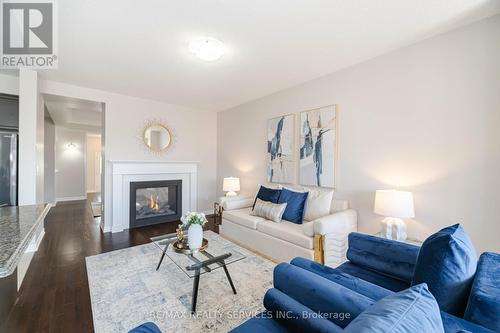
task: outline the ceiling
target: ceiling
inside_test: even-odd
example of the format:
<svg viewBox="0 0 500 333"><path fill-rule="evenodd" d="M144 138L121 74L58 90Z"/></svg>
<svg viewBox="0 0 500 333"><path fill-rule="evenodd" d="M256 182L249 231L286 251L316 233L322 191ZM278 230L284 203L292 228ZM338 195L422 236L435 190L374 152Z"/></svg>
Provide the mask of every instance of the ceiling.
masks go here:
<svg viewBox="0 0 500 333"><path fill-rule="evenodd" d="M483 18L500 13L500 1L494 0L254 0L213 0L209 1L189 0L151 0L147 1L127 0L59 0L59 70L41 72L42 77L63 82L214 111L222 110L304 82ZM212 36L224 42L230 51L216 62L204 62L188 52L188 41L197 36Z"/></svg>
<svg viewBox="0 0 500 333"><path fill-rule="evenodd" d="M44 101L48 111L55 125L72 129L84 131L90 134L101 134L102 104L98 102L53 95L43 94Z"/></svg>

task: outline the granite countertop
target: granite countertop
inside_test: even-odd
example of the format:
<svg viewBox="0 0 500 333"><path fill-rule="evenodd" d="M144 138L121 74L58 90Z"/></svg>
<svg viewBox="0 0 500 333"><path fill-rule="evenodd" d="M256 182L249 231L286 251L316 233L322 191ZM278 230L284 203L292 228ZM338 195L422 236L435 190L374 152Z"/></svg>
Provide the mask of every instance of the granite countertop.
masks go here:
<svg viewBox="0 0 500 333"><path fill-rule="evenodd" d="M22 255L32 239L39 224L42 223L51 206L47 204L41 204L37 205L33 205L10 207L4 207L0 208L0 278L5 277L13 273Z"/></svg>

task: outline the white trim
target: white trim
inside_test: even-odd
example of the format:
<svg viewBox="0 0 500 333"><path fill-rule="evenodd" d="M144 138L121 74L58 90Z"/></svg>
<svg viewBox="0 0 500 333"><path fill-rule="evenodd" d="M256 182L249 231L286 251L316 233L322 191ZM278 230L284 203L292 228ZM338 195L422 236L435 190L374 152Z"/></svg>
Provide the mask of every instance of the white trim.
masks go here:
<svg viewBox="0 0 500 333"><path fill-rule="evenodd" d="M88 198L85 196L76 196L74 197L66 197L58 198L56 199L56 203L59 202L72 201L81 200L85 200Z"/></svg>
<svg viewBox="0 0 500 333"><path fill-rule="evenodd" d="M213 215L214 213L214 211L209 209L210 210L207 210L203 211L204 214L208 216L209 215Z"/></svg>
<svg viewBox="0 0 500 333"><path fill-rule="evenodd" d="M164 162L160 161L142 160L108 160L106 161L112 164L198 164L201 162L199 161L172 161Z"/></svg>
<svg viewBox="0 0 500 333"><path fill-rule="evenodd" d="M102 231L102 232L106 233L108 232L112 232L111 226L107 223L100 223L100 227ZM101 220L102 222L102 219Z"/></svg>

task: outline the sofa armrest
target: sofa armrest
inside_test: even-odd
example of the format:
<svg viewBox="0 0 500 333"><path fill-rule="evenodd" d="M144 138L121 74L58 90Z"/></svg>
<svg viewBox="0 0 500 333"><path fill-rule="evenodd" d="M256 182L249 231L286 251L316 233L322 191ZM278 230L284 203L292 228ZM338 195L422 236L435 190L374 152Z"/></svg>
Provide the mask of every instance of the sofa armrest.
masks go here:
<svg viewBox="0 0 500 333"><path fill-rule="evenodd" d="M480 255L477 268L464 317L467 320L496 331L500 331L500 291L499 287L500 283L500 254L490 252L486 252Z"/></svg>
<svg viewBox="0 0 500 333"><path fill-rule="evenodd" d="M331 233L344 234L348 234L349 232L357 230L357 212L352 209L348 209L343 211L338 212L319 218L313 221L314 225L314 234L325 235Z"/></svg>
<svg viewBox="0 0 500 333"><path fill-rule="evenodd" d="M326 279L316 274L296 266L285 263L281 263L274 268L274 287L303 305L315 312L319 312L325 314L329 314L326 318L338 326L343 328L349 324L352 320L367 308L376 302L370 298L353 291L346 287Z"/></svg>
<svg viewBox="0 0 500 333"><path fill-rule="evenodd" d="M254 203L254 199L250 198L248 198L242 197L244 198L240 198L231 200L227 200L222 203L222 206L224 210L234 210L252 207Z"/></svg>
<svg viewBox="0 0 500 333"><path fill-rule="evenodd" d="M285 326L291 332L298 332L338 333L343 332L343 329L322 316L321 313L317 313L275 288L271 288L266 293L264 297L264 306L271 313L273 318Z"/></svg>

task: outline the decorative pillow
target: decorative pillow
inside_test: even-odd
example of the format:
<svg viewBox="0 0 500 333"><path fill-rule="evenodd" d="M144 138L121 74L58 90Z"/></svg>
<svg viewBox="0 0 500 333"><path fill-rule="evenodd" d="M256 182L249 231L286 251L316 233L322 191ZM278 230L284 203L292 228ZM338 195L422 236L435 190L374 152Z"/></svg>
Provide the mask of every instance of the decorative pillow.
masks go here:
<svg viewBox="0 0 500 333"><path fill-rule="evenodd" d="M286 188L283 188L279 197L278 203L287 203L285 211L283 215L283 219L297 224L301 224L303 219L304 213L304 209L306 201L308 196L308 192L298 192L292 191Z"/></svg>
<svg viewBox="0 0 500 333"><path fill-rule="evenodd" d="M278 223L281 222L282 216L287 206L287 203L277 204L261 200L261 199L257 198L254 208L251 212L251 215L262 217L267 219Z"/></svg>
<svg viewBox="0 0 500 333"><path fill-rule="evenodd" d="M347 333L392 333L399 332L418 333L422 332L429 333L443 333L444 330L439 308L433 296L424 283L386 297L371 306L354 319L344 330Z"/></svg>
<svg viewBox="0 0 500 333"><path fill-rule="evenodd" d="M481 254L478 262L477 269L465 312L464 319L488 328L496 332L500 332L500 254L491 252L485 252Z"/></svg>
<svg viewBox="0 0 500 333"><path fill-rule="evenodd" d="M270 202L275 203L277 203L281 193L281 189L275 189L269 188L262 186L261 185L257 194L256 199L254 202L254 207L257 200L257 199L261 199L261 200Z"/></svg>
<svg viewBox="0 0 500 333"><path fill-rule="evenodd" d="M471 241L463 229L459 224L445 228L427 238L422 245L419 253L412 282L413 285L425 282L436 299L442 311L461 317L463 315L471 287L477 264L477 256Z"/></svg>
<svg viewBox="0 0 500 333"><path fill-rule="evenodd" d="M328 191L310 190L307 199L305 207L304 220L308 221L312 221L330 214L330 210L332 203L333 195L333 191Z"/></svg>

